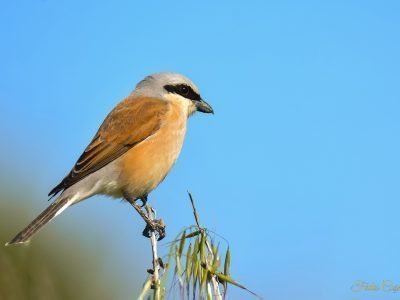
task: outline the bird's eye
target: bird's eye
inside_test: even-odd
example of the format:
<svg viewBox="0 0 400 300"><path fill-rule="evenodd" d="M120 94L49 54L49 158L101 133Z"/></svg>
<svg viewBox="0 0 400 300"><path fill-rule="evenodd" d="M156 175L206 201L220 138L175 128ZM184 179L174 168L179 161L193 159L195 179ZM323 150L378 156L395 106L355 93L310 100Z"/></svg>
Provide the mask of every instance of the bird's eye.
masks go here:
<svg viewBox="0 0 400 300"><path fill-rule="evenodd" d="M189 88L188 87L183 85L184 86L180 86L179 90L182 95L188 95L189 91Z"/></svg>

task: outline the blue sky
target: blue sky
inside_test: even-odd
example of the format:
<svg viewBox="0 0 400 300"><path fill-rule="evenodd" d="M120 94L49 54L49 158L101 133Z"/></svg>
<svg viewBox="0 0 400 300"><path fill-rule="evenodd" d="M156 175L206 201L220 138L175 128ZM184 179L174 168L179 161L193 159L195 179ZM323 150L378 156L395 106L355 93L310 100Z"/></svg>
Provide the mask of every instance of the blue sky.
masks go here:
<svg viewBox="0 0 400 300"><path fill-rule="evenodd" d="M375 283L390 279L400 285L399 263L400 237L399 231L400 109L400 4L396 1L250 1L246 2L232 1L114 1L2 1L0 13L0 97L2 112L0 122L2 170L11 170L8 181L19 183L19 188L34 184L40 201L26 200L27 219L32 218L47 205L47 193L67 173L106 115L145 75L160 71L182 72L198 84L203 97L214 106L215 116L198 114L191 119L183 151L177 164L164 183L149 197L167 223L171 238L183 227L193 223L186 190L194 194L203 224L227 238L232 248L233 271L237 279L268 299L395 299L399 294L380 292L353 293L350 288L357 279ZM111 245L105 264L112 264L125 286L124 294L129 296L129 272L141 270L145 267L129 261L131 251L141 250L148 261L147 241L140 237L142 224L129 207L118 202L98 197L70 209L54 223L66 232L79 231L83 239ZM231 289L232 299L248 299L247 294Z"/></svg>

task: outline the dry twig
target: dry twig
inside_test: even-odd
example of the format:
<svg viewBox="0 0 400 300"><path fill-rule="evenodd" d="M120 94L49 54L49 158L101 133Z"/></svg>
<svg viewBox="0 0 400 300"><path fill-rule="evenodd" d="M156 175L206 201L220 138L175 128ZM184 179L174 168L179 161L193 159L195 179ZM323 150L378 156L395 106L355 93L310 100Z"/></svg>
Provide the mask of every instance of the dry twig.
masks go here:
<svg viewBox="0 0 400 300"><path fill-rule="evenodd" d="M150 231L150 237L152 249L153 262L152 287L154 290L154 298L155 300L159 300L161 299L160 288L160 261L157 252L157 241L155 232L152 228ZM156 213L154 209L148 205L146 205L147 216L150 221L152 221L157 218L156 217Z"/></svg>

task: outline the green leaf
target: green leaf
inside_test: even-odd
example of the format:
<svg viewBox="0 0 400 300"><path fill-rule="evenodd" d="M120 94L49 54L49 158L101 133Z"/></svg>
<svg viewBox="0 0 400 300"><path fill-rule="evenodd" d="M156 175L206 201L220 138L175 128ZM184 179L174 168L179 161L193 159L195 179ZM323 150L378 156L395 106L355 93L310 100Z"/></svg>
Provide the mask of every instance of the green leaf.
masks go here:
<svg viewBox="0 0 400 300"><path fill-rule="evenodd" d="M231 258L230 257L230 249L229 246L226 252L224 267L224 273L225 275L229 275L230 267L230 262Z"/></svg>
<svg viewBox="0 0 400 300"><path fill-rule="evenodd" d="M197 255L197 254L199 250L199 238L197 235L195 242L193 250L193 255Z"/></svg>
<svg viewBox="0 0 400 300"><path fill-rule="evenodd" d="M197 255L195 258L195 261L193 261L193 291L197 290L196 289L197 284L199 280L199 269L200 269L198 260L197 259Z"/></svg>
<svg viewBox="0 0 400 300"><path fill-rule="evenodd" d="M200 267L202 275L201 276L201 281L200 290L203 291L205 290L207 281L208 281L208 276L209 274L207 264L206 262L202 262Z"/></svg>
<svg viewBox="0 0 400 300"><path fill-rule="evenodd" d="M179 240L179 235L180 237L184 230L190 230L190 229L195 227L191 226L183 230L177 234L175 238L171 244L169 250L167 262L166 264L168 267L166 267L164 274L162 277L161 282L161 287L163 290L166 288L167 278L168 280L169 271L171 264L172 260L175 256L174 250L176 246L176 244Z"/></svg>
<svg viewBox="0 0 400 300"><path fill-rule="evenodd" d="M152 282L152 277L150 277L144 285L141 293L138 298L138 300L143 300L147 292L150 290Z"/></svg>
<svg viewBox="0 0 400 300"><path fill-rule="evenodd" d="M176 273L179 278L181 278L182 270L178 248L176 247L175 257L176 269Z"/></svg>
<svg viewBox="0 0 400 300"><path fill-rule="evenodd" d="M198 263L198 280L199 284L200 298L200 299L203 297L201 297L203 293L201 292L204 290L202 290L204 286L203 281L203 267L202 269L201 264L199 260Z"/></svg>
<svg viewBox="0 0 400 300"><path fill-rule="evenodd" d="M178 250L178 254L180 258L181 256L182 255L185 244L186 236L186 231L187 230L183 231L180 241L179 247Z"/></svg>
<svg viewBox="0 0 400 300"><path fill-rule="evenodd" d="M190 279L192 264L192 257L191 253L192 249L191 243L188 248L188 250L186 256L186 265L185 269L186 279L187 284L189 283Z"/></svg>
<svg viewBox="0 0 400 300"><path fill-rule="evenodd" d="M205 250L206 246L205 243L206 239L206 235L204 234L202 234L201 237L201 241L199 246L200 248L200 258L201 262L205 262L205 254L206 248Z"/></svg>
<svg viewBox="0 0 400 300"><path fill-rule="evenodd" d="M191 238L196 236L200 234L202 232L198 230L197 230L193 232L192 232L187 235L186 234L186 238Z"/></svg>
<svg viewBox="0 0 400 300"><path fill-rule="evenodd" d="M196 255L193 250L192 259L192 269L191 271L194 285L196 284L198 277L198 262L197 255Z"/></svg>
<svg viewBox="0 0 400 300"><path fill-rule="evenodd" d="M252 294L258 298L260 299L262 298L255 293L250 290L241 284L237 282L230 277L218 272L210 272L214 275L217 276L220 281L224 281L234 285L242 289L243 289Z"/></svg>
<svg viewBox="0 0 400 300"><path fill-rule="evenodd" d="M219 253L219 243L217 247L216 248L213 244L213 256L212 269L215 271L217 271L220 265L220 261L218 251Z"/></svg>
<svg viewBox="0 0 400 300"><path fill-rule="evenodd" d="M226 251L224 267L224 274L225 276L229 276L230 274L230 259L231 261L230 254L230 248L228 247L227 251ZM227 290L227 282L225 281L223 281L224 290L224 294L226 294Z"/></svg>

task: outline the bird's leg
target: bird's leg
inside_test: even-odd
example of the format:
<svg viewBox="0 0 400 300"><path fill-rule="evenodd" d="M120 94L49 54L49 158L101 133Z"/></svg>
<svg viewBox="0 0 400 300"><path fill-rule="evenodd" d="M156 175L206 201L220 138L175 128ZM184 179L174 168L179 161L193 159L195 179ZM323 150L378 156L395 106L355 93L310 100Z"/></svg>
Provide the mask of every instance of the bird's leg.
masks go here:
<svg viewBox="0 0 400 300"><path fill-rule="evenodd" d="M142 197L135 200L135 201L140 200L142 203L141 207L143 208L147 203L148 197L148 195L146 195L142 196Z"/></svg>
<svg viewBox="0 0 400 300"><path fill-rule="evenodd" d="M162 240L165 236L166 235L165 230L165 224L163 220L161 219L157 220L157 219L152 220L147 216L145 211L143 211L141 206L140 206L135 202L139 199L134 199L132 198L128 195L124 195L124 197L135 209L143 219L146 223L146 226L143 232L144 236L149 238L152 231L154 231L158 233L158 240ZM146 196L144 201L141 197L140 200L145 204L147 200L147 196Z"/></svg>

